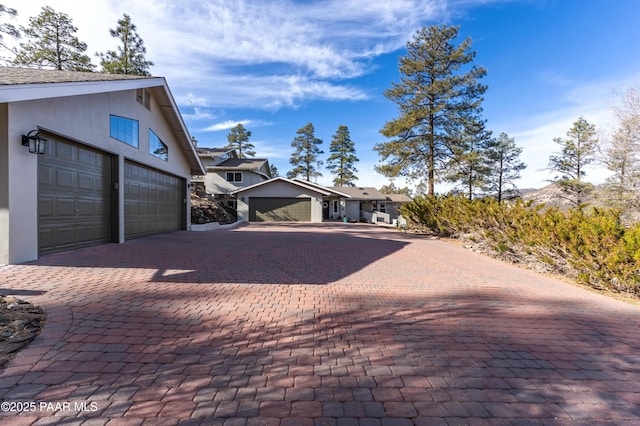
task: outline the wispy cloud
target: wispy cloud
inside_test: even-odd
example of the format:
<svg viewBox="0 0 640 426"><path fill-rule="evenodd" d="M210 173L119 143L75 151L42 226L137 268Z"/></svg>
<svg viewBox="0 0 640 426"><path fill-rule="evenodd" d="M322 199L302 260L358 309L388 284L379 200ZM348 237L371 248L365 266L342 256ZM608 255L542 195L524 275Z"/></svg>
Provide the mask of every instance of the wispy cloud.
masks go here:
<svg viewBox="0 0 640 426"><path fill-rule="evenodd" d="M228 120L221 122L213 124L201 130L201 131L206 132L214 132L219 131L228 130L240 124L241 124L245 127L256 127L269 125L273 124L271 123L260 120L256 120L244 119L242 120Z"/></svg>
<svg viewBox="0 0 640 426"><path fill-rule="evenodd" d="M179 97L178 104L214 108L256 107L271 111L286 107L296 107L309 100L362 100L370 97L366 90L349 84L348 80L368 73L372 68L372 62L377 56L401 48L418 27L442 14L448 3L444 0L374 0L362 1L322 0L308 1L294 0L188 0L177 2L170 0L95 0L88 6L79 6L75 0L49 0L47 4L72 18L81 39L88 43L91 53L115 48L117 42L107 34L124 12L129 14L147 48L147 57L154 62L151 72L165 77L176 92L182 93L199 88L189 99ZM6 0L7 5L19 8L21 23L26 24L28 17L38 14L41 6L16 0ZM111 23L101 28L96 27L95 16L108 17Z"/></svg>
<svg viewBox="0 0 640 426"><path fill-rule="evenodd" d="M207 105L223 108L234 107L256 107L268 110L297 106L309 100L360 100L369 98L365 90L348 84L346 80L366 74L371 68L371 61L377 56L403 47L412 32L426 20L433 18L442 10L443 1L429 0L371 0L366 2L277 0L266 2L258 0L231 1L219 0L175 2L168 0L150 0L127 2L117 0L114 5L126 9L138 26L148 49L148 55L173 87L200 87L202 92L195 95Z"/></svg>

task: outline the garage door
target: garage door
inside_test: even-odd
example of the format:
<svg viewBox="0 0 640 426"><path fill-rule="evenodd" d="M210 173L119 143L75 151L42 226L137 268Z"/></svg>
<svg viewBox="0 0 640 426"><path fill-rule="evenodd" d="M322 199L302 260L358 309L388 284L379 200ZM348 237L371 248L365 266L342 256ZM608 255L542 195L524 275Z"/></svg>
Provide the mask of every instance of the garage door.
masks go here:
<svg viewBox="0 0 640 426"><path fill-rule="evenodd" d="M311 198L257 198L251 197L249 201L249 220L253 222L290 221L311 221Z"/></svg>
<svg viewBox="0 0 640 426"><path fill-rule="evenodd" d="M185 229L184 212L184 180L155 169L126 161L124 167L124 179L125 183L124 196L124 213L125 239L139 237L159 233Z"/></svg>
<svg viewBox="0 0 640 426"><path fill-rule="evenodd" d="M38 236L39 253L44 254L81 247L111 242L111 156L104 152L96 150L81 144L46 135L48 140L46 154L38 157Z"/></svg>

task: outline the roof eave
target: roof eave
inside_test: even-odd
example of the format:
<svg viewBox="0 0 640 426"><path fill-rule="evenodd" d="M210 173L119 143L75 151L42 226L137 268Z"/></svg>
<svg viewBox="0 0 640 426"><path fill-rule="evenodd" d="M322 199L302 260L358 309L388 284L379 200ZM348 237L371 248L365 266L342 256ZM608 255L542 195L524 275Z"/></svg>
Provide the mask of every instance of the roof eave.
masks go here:
<svg viewBox="0 0 640 426"><path fill-rule="evenodd" d="M13 102L52 98L92 94L107 92L129 90L143 88L148 88L166 85L165 79L161 77L153 77L151 78L137 79L72 82L31 83L25 84L14 84L0 85L0 102Z"/></svg>

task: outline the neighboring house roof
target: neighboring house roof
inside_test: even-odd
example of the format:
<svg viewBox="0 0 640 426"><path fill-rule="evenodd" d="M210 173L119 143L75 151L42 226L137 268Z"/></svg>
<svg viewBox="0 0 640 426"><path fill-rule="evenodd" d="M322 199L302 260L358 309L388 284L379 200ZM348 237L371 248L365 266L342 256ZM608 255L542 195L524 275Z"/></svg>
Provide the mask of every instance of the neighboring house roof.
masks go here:
<svg viewBox="0 0 640 426"><path fill-rule="evenodd" d="M386 195L379 192L376 188L372 187L348 187L329 187L327 188L333 191L338 191L348 195L350 200L371 201L382 200L386 200Z"/></svg>
<svg viewBox="0 0 640 426"><path fill-rule="evenodd" d="M215 168L236 169L248 170L260 168L268 162L268 159L248 158L230 158L215 166Z"/></svg>
<svg viewBox="0 0 640 426"><path fill-rule="evenodd" d="M208 170L216 170L221 171L228 170L251 171L267 178L267 179L271 178L269 163L267 159L249 158L230 158L214 166L207 167Z"/></svg>
<svg viewBox="0 0 640 426"><path fill-rule="evenodd" d="M249 186L231 192L231 194L237 194L243 192L262 186L271 184L279 181L284 182L307 189L308 190L327 196L331 194L326 188L322 189L317 186L307 184L309 183L304 183L298 180L293 180L282 177L276 177L263 182L262 182Z"/></svg>
<svg viewBox="0 0 640 426"><path fill-rule="evenodd" d="M389 202L398 203L406 203L414 201L407 195L402 193L399 194L384 194Z"/></svg>
<svg viewBox="0 0 640 426"><path fill-rule="evenodd" d="M168 124L175 135L191 169L191 173L196 175L205 174L205 170L197 154L181 115L165 79L160 77L124 75L100 73L6 67L0 66L0 103L4 103L42 99L140 89L145 88L152 91Z"/></svg>

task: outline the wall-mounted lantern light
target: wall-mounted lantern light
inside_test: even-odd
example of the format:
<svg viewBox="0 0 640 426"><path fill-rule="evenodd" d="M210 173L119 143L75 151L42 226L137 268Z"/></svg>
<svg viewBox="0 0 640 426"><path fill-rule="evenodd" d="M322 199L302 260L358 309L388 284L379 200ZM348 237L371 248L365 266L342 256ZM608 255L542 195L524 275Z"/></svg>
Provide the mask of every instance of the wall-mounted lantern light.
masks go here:
<svg viewBox="0 0 640 426"><path fill-rule="evenodd" d="M32 130L26 135L22 135L22 145L28 147L28 152L36 154L45 154L46 150L46 145L47 139L40 136L38 130Z"/></svg>

